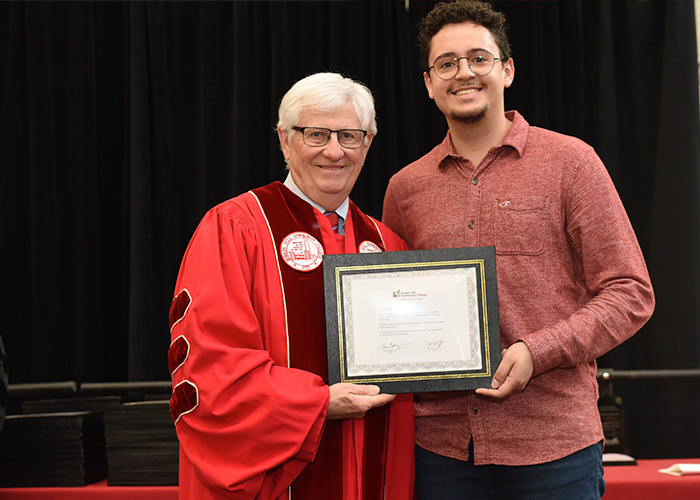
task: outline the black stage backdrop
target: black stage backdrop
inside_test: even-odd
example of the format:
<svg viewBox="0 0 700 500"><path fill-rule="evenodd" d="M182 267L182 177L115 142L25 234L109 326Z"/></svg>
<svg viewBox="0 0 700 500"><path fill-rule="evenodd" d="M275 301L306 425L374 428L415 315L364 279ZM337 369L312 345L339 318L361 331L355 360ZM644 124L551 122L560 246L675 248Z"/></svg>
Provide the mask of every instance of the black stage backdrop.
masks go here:
<svg viewBox="0 0 700 500"><path fill-rule="evenodd" d="M416 23L436 2L412 0L343 1L111 2L0 2L0 184L1 332L6 344L11 383L73 380L77 382L167 380L166 354L169 342L167 314L181 257L202 214L213 205L253 187L285 178L284 166L274 128L279 100L292 83L305 75L322 70L336 71L366 82L375 93L380 131L352 197L365 211L380 218L383 195L389 176L433 147L446 134L445 120L426 95L415 46ZM600 366L618 369L700 368L700 136L693 0L554 0L494 2L511 19L516 75L514 86L506 91L507 109L518 109L531 123L580 137L594 146L606 163L624 201L648 261L659 303L653 319L639 334L600 360ZM640 457L700 456L700 387L694 382L617 382L615 390L624 397L631 435L631 452Z"/></svg>

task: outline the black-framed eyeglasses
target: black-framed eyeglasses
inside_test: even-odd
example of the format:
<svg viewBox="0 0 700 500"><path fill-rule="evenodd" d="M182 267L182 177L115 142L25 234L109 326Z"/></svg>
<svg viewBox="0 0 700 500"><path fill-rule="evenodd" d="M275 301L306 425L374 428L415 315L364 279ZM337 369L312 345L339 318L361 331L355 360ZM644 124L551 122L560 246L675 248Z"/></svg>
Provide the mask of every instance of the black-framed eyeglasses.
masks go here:
<svg viewBox="0 0 700 500"><path fill-rule="evenodd" d="M466 59L470 69L476 76L486 76L492 71L495 65L496 61L502 61L502 59L496 57L488 51L484 50L479 50L468 56L458 57L450 55L438 57L433 64L428 70L433 69L438 77L443 80L449 80L455 77L459 70L459 60Z"/></svg>
<svg viewBox="0 0 700 500"><path fill-rule="evenodd" d="M332 132L337 134L339 144L344 148L353 149L360 148L364 143L364 139L367 135L367 131L358 129L348 129L332 130L327 128L315 127L304 127L292 126L291 128L302 133L303 141L307 146L318 147L324 146L329 142Z"/></svg>

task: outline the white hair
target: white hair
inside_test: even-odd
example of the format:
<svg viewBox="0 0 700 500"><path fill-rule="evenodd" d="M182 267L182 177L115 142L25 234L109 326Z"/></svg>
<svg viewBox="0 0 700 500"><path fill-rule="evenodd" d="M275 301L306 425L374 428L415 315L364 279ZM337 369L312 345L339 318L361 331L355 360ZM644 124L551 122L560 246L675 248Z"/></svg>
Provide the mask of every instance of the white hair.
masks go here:
<svg viewBox="0 0 700 500"><path fill-rule="evenodd" d="M353 103L362 128L372 135L376 135L377 129L373 95L370 90L363 84L336 73L316 73L301 79L292 86L284 96L280 104L279 111L278 128L288 132L290 138L294 132L292 127L298 124L299 117L304 110L312 109L323 112L332 113L349 103Z"/></svg>

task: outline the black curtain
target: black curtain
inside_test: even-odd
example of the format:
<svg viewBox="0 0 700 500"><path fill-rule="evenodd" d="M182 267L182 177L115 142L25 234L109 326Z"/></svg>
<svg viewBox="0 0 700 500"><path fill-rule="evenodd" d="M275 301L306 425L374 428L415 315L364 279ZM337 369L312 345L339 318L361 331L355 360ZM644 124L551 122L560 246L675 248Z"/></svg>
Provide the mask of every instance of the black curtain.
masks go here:
<svg viewBox="0 0 700 500"><path fill-rule="evenodd" d="M251 188L284 178L285 171L274 128L278 104L285 91L300 77L322 70L336 71L366 82L376 95L379 131L352 197L367 212L379 218L385 185L394 172L431 149L446 134L445 120L426 95L415 45L416 24L436 3L422 0L354 0L342 1L112 2L0 2L0 236L2 334L6 347L11 382L167 380L166 354L169 342L167 313L180 260L200 217L211 206ZM516 72L515 84L505 92L507 108L519 110L530 123L577 136L592 144L604 160L620 192L647 258L659 302L653 319L634 338L600 359L600 366L623 369L700 368L700 132L693 0L553 0L493 2L510 17ZM697 383L658 381L615 384L626 405L633 453L639 456L700 456L700 406Z"/></svg>

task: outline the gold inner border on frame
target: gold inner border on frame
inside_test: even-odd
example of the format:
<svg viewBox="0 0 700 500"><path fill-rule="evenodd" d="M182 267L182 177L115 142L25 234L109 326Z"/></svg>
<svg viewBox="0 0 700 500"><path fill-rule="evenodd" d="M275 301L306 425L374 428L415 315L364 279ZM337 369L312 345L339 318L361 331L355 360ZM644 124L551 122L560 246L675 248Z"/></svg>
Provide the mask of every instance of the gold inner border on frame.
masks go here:
<svg viewBox="0 0 700 500"><path fill-rule="evenodd" d="M483 259L462 260L389 264L335 267L335 274L338 328L339 335L340 375L341 382L351 383L356 382L370 383L393 382L450 379L460 379L492 376L488 323L488 310L486 296L485 264ZM446 373L431 375L398 375L391 377L360 377L346 378L345 373L345 347L343 321L344 316L341 295L341 273L349 271L367 271L392 270L406 268L412 269L430 267L464 267L469 266L477 266L481 285L481 297L483 317L485 362L484 361L485 370L480 372L460 373Z"/></svg>

